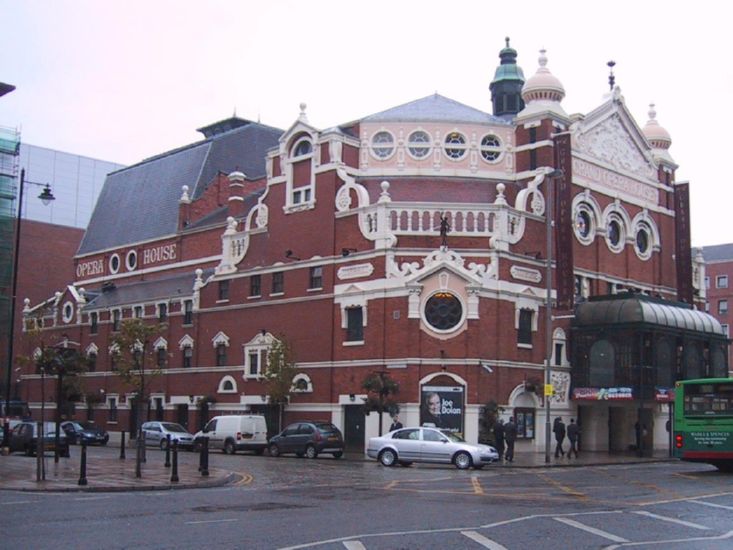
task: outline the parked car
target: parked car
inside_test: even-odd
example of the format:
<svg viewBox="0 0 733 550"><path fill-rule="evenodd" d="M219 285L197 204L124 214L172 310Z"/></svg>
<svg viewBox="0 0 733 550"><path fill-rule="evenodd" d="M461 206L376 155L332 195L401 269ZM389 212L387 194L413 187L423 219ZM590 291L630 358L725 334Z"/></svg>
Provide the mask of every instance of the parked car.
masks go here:
<svg viewBox="0 0 733 550"><path fill-rule="evenodd" d="M471 467L481 469L484 465L497 461L499 457L496 449L488 445L468 443L461 437L447 430L427 427L411 427L396 430L379 437L370 438L367 451L368 457L377 459L385 466L393 466L397 464L408 466L415 462L442 463L453 464L460 469L467 469Z"/></svg>
<svg viewBox="0 0 733 550"><path fill-rule="evenodd" d="M39 440L38 427L39 423L34 421L22 421L14 427L11 434L10 447L10 452L23 452L28 456L32 456L36 454ZM56 427L54 422L44 422L43 452L54 451L56 442ZM69 443L62 429L59 435L59 454L65 457L69 457Z"/></svg>
<svg viewBox="0 0 733 550"><path fill-rule="evenodd" d="M83 444L92 445L96 444L105 445L109 442L109 434L102 428L91 421L66 421L61 423L61 427L66 435L70 444Z"/></svg>
<svg viewBox="0 0 733 550"><path fill-rule="evenodd" d="M194 436L179 424L170 422L153 421L144 423L141 427L145 439L146 445L152 445L159 446L161 450L166 450L168 443L168 434L172 445L174 441L178 441L178 447L184 449L193 450Z"/></svg>
<svg viewBox="0 0 733 550"><path fill-rule="evenodd" d="M300 457L314 458L321 453L330 453L336 458L343 457L344 443L342 434L338 428L329 422L312 421L301 421L289 425L279 434L271 438L269 442L269 452L271 456L276 457L286 453L293 453Z"/></svg>
<svg viewBox="0 0 733 550"><path fill-rule="evenodd" d="M258 415L228 415L211 418L203 429L195 434L195 446L198 447L204 437L209 437L209 450L220 449L225 453L232 454L239 450L250 450L257 454L261 454L268 445L267 438L267 426L264 416Z"/></svg>

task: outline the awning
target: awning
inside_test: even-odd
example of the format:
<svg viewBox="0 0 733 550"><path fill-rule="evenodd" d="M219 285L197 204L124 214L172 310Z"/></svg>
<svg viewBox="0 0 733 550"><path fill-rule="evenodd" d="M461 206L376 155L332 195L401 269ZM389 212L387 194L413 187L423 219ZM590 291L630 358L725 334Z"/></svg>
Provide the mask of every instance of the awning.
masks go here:
<svg viewBox="0 0 733 550"><path fill-rule="evenodd" d="M727 338L719 321L707 313L693 309L685 304L667 301L640 294L625 293L616 295L592 298L588 301L576 305L573 326L580 328L593 328L610 327L619 328L630 325L644 325L649 328L665 328L707 335L714 335Z"/></svg>

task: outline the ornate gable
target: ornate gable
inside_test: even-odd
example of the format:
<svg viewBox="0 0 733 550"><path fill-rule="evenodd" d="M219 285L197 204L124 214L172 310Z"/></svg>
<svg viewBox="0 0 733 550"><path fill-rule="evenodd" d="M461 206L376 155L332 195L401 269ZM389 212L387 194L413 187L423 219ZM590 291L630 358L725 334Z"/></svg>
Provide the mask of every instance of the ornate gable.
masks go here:
<svg viewBox="0 0 733 550"><path fill-rule="evenodd" d="M574 150L586 157L591 157L601 161L610 168L648 179L656 179L657 170L652 156L650 147L639 127L629 113L617 88L614 92L613 99L592 112L584 119L574 124Z"/></svg>

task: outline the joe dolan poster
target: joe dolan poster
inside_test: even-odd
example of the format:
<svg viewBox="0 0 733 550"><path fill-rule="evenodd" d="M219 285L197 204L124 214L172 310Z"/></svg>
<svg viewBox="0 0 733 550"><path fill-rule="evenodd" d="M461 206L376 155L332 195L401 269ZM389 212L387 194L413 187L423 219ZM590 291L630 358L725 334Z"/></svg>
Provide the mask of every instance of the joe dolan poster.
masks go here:
<svg viewBox="0 0 733 550"><path fill-rule="evenodd" d="M463 433L464 394L464 389L461 385L456 387L436 386L423 386L421 392L420 425L431 424L439 428L447 429L452 432Z"/></svg>

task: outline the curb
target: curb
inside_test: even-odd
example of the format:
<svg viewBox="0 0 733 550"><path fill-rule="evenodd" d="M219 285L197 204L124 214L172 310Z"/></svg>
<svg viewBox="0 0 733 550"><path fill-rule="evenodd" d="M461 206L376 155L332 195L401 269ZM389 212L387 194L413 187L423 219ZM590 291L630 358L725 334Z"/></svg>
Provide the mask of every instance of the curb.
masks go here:
<svg viewBox="0 0 733 550"><path fill-rule="evenodd" d="M211 488L221 487L227 485L237 483L243 480L244 476L230 471L227 475L214 479L197 483L163 484L158 484L138 486L89 486L63 487L23 488L0 488L0 490L36 493L48 492L63 493L96 492L108 492L112 493L129 492L175 490L188 489Z"/></svg>

